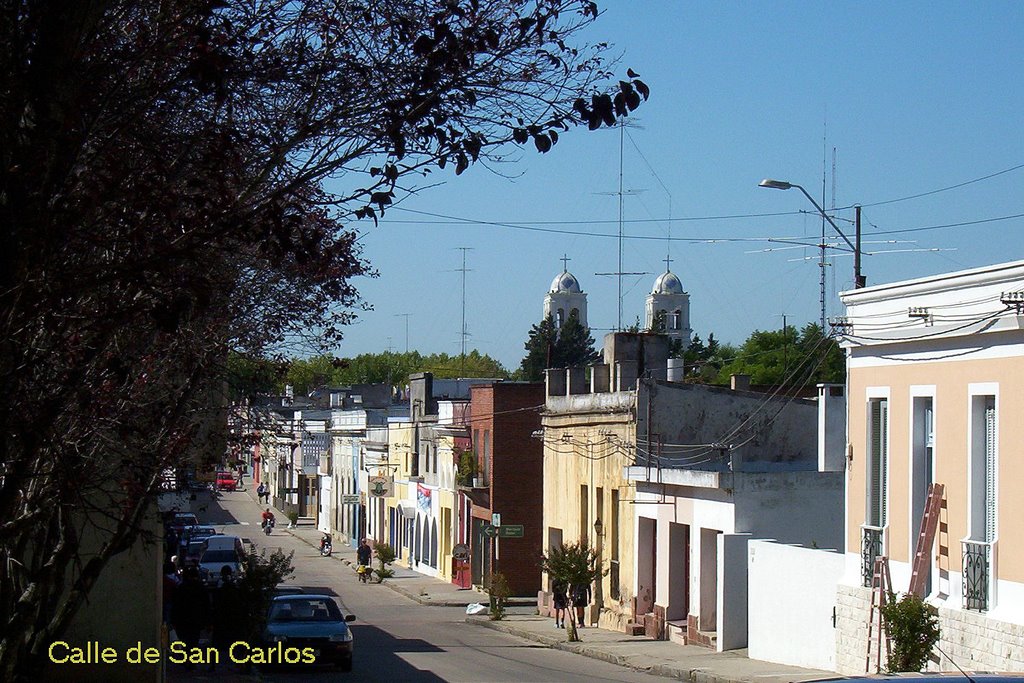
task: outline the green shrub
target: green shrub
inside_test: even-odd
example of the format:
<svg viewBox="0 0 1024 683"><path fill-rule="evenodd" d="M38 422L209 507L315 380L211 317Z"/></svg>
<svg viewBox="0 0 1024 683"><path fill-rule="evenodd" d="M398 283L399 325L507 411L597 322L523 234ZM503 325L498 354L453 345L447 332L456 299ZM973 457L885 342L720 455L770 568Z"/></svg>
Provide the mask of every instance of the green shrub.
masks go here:
<svg viewBox="0 0 1024 683"><path fill-rule="evenodd" d="M461 450L458 455L457 478L457 485L469 487L473 485L473 480L477 473L477 464L476 455L473 450Z"/></svg>
<svg viewBox="0 0 1024 683"><path fill-rule="evenodd" d="M287 513L287 517L293 527L297 525L299 516L297 511L292 511Z"/></svg>
<svg viewBox="0 0 1024 683"><path fill-rule="evenodd" d="M249 549L243 559L244 570L237 579L237 586L246 609L245 624L240 626L250 642L257 642L264 626L274 589L285 579L292 575L294 571L292 561L294 553L285 554L280 550L276 550L268 557L265 550L257 551Z"/></svg>
<svg viewBox="0 0 1024 683"><path fill-rule="evenodd" d="M907 592L897 601L895 594L890 591L886 604L880 609L891 641L891 648L887 663L887 669L890 673L922 671L926 665L932 650L940 638L936 608L926 603L916 595Z"/></svg>
<svg viewBox="0 0 1024 683"><path fill-rule="evenodd" d="M490 598L490 620L501 620L504 615L505 609L510 592L507 577L502 573L496 572L489 575L487 583L487 588Z"/></svg>
<svg viewBox="0 0 1024 683"><path fill-rule="evenodd" d="M378 568L374 570L378 584L384 580L393 576L395 572L387 567L396 559L396 552L388 543L378 543L374 545L374 550L378 563Z"/></svg>

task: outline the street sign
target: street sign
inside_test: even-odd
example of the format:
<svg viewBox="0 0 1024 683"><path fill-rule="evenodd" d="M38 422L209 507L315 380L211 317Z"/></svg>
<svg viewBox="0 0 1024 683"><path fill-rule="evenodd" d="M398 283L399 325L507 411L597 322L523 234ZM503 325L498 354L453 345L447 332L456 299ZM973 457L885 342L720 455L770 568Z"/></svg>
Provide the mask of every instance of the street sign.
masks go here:
<svg viewBox="0 0 1024 683"><path fill-rule="evenodd" d="M360 504L360 494L342 494L341 499L341 504L345 505L352 504Z"/></svg>
<svg viewBox="0 0 1024 683"><path fill-rule="evenodd" d="M501 513L492 513L492 518L491 525L495 527L501 527Z"/></svg>
<svg viewBox="0 0 1024 683"><path fill-rule="evenodd" d="M498 528L498 537L503 538L520 538L524 537L524 525L504 525Z"/></svg>
<svg viewBox="0 0 1024 683"><path fill-rule="evenodd" d="M368 492L371 497L389 497L393 495L393 478L388 476L372 476L368 478Z"/></svg>
<svg viewBox="0 0 1024 683"><path fill-rule="evenodd" d="M486 536L490 538L494 538L498 536L498 531L500 527L498 527L491 525L487 525L482 528L482 533Z"/></svg>
<svg viewBox="0 0 1024 683"><path fill-rule="evenodd" d="M282 493L286 495L289 494L299 494L299 487L286 487L281 489Z"/></svg>

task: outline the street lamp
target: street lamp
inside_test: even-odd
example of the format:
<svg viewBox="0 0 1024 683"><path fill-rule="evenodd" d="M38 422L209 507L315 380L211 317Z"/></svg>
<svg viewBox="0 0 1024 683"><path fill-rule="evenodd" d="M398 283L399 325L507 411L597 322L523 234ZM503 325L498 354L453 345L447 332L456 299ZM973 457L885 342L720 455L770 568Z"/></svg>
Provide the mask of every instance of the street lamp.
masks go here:
<svg viewBox="0 0 1024 683"><path fill-rule="evenodd" d="M807 191L800 185L784 181L769 179L764 179L759 183L760 187L772 189L785 190L796 188L800 190L814 206L822 217L826 220L853 251L854 257L854 273L855 277L854 288L863 288L866 284L866 279L861 274L861 251L860 246L861 240L860 221L856 222L855 244L842 232L833 220Z"/></svg>

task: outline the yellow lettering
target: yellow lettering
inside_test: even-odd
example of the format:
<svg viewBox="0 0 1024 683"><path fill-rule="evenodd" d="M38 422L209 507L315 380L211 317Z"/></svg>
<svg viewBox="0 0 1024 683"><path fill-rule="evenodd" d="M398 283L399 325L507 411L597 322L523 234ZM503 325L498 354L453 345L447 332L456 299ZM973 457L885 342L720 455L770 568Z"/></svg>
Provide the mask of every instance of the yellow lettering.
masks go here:
<svg viewBox="0 0 1024 683"><path fill-rule="evenodd" d="M50 661L57 664L67 663L68 657L66 653L69 647L68 643L64 641L55 641L49 646L48 653ZM54 657L54 649L58 647L59 645L63 650L64 654L63 658L58 659Z"/></svg>
<svg viewBox="0 0 1024 683"><path fill-rule="evenodd" d="M126 651L126 659L128 663L135 664L141 663L142 651L141 643L139 640L136 646L133 646Z"/></svg>
<svg viewBox="0 0 1024 683"><path fill-rule="evenodd" d="M287 648L283 654L285 663L290 664L295 664L299 663L301 656L301 651L295 648Z"/></svg>
<svg viewBox="0 0 1024 683"><path fill-rule="evenodd" d="M251 654L249 660L252 664L264 664L268 663L266 659L266 651L261 648L256 648L251 650Z"/></svg>
<svg viewBox="0 0 1024 683"><path fill-rule="evenodd" d="M81 648L73 647L71 651L70 663L75 664L79 664L88 663L87 657Z"/></svg>
<svg viewBox="0 0 1024 683"><path fill-rule="evenodd" d="M306 664L314 664L316 661L315 649L308 647L301 649L302 656L301 663Z"/></svg>
<svg viewBox="0 0 1024 683"><path fill-rule="evenodd" d="M251 649L248 643L243 641L235 641L229 648L229 657L234 664L243 664L249 661ZM244 655L240 658L236 657L235 650L236 647L244 648Z"/></svg>
<svg viewBox="0 0 1024 683"><path fill-rule="evenodd" d="M184 664L187 660L186 647L184 643L180 641L176 641L170 644L170 650L169 661L175 664Z"/></svg>
<svg viewBox="0 0 1024 683"><path fill-rule="evenodd" d="M160 652L158 648L154 647L148 647L144 652L143 656L146 663L151 664L155 664L159 663L160 659Z"/></svg>
<svg viewBox="0 0 1024 683"><path fill-rule="evenodd" d="M100 655L102 662L106 664L110 664L116 662L118 658L117 652L114 648L108 647L103 649Z"/></svg>

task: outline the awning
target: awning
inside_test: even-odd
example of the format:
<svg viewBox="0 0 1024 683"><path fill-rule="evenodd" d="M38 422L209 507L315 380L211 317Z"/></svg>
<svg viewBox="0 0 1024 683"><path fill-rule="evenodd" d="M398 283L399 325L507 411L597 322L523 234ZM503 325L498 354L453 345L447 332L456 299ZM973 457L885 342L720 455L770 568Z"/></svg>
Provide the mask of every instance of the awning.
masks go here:
<svg viewBox="0 0 1024 683"><path fill-rule="evenodd" d="M405 517L410 519L414 519L416 515L416 502L412 500L400 500L397 506L400 514Z"/></svg>

